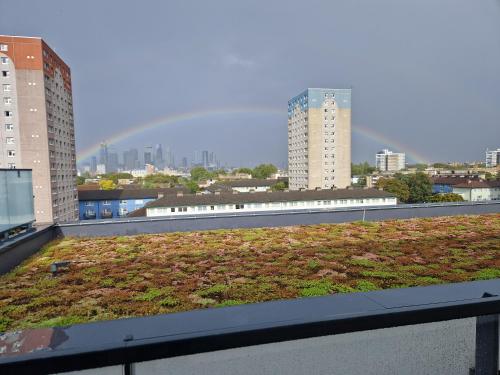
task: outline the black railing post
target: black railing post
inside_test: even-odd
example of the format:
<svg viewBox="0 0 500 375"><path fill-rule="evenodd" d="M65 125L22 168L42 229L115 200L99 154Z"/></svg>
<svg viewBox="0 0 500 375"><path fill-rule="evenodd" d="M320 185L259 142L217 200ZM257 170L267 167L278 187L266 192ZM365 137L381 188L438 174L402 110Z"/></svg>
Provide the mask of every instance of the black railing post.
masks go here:
<svg viewBox="0 0 500 375"><path fill-rule="evenodd" d="M498 375L499 366L499 314L492 315L478 316L476 319L476 340L475 363L475 375Z"/></svg>

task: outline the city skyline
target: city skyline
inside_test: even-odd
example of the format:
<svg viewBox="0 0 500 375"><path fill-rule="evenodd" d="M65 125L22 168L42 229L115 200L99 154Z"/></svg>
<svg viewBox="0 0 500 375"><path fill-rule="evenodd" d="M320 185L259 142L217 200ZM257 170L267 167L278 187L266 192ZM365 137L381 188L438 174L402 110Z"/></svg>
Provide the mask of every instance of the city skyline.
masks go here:
<svg viewBox="0 0 500 375"><path fill-rule="evenodd" d="M235 165L253 165L263 162L283 163L286 159L286 100L303 87L353 87L353 162L370 160L375 152L386 147L406 153L409 161L465 161L482 160L486 148L496 148L500 110L493 99L500 96L500 77L494 72L500 61L498 22L500 7L492 0L479 4L446 1L437 5L427 2L404 4L382 1L376 5L366 2L361 13L355 4L319 3L314 8L314 27L307 28L311 21L301 19L306 26L301 33L290 29L290 34L277 32L300 18L309 6L300 2L286 8L278 4L255 4L239 8L223 1L211 5L197 4L195 13L191 4L174 3L155 6L155 12L148 11L148 24L141 22L144 10L135 6L125 7L119 20L103 19L105 12L91 12L92 6L54 1L48 5L6 0L10 14L24 17L7 17L4 11L0 16L4 34L40 35L57 48L72 67L75 95L78 103L75 107L77 148L78 155L96 145L99 139L109 139L159 119L175 119L116 143L116 147L130 148L133 142L154 143L154 139L168 139L175 154L185 155L197 149L212 149L224 160L232 160ZM93 20L94 27L90 33L80 22L63 16L71 11ZM132 21L143 25L132 34L125 29ZM261 26L256 29L250 13L257 17ZM283 64L278 56L290 56L289 64ZM137 70L138 59L149 68ZM220 18L218 8L225 8L224 18ZM234 29L234 35L222 31L228 28ZM145 94L137 96L137 87ZM170 50L178 51L173 59ZM107 32L108 24L115 32ZM426 29L419 27L425 21Z"/></svg>

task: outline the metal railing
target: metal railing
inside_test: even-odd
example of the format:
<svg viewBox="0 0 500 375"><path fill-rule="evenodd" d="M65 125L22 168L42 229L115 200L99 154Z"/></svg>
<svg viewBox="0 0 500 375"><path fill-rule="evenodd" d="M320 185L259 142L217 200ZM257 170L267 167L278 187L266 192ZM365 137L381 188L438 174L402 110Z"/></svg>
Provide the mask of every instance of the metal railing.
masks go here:
<svg viewBox="0 0 500 375"><path fill-rule="evenodd" d="M411 326L417 330L429 323L442 322L452 322L458 319L476 318L475 339L475 358L469 371L477 375L496 375L498 371L498 315L500 311L500 279L493 280L402 289L392 289L380 291L298 299L202 310L140 318L133 318L85 324L59 328L33 330L0 335L0 349L8 341L13 349L3 349L0 355L0 374L46 374L112 366L120 366L125 374L133 374L137 366L155 360L181 358L202 354L217 355L222 350L249 350L267 344L280 345L304 339L318 339L343 334L354 334L386 329L400 329ZM259 367L259 363L252 363L245 373L271 373ZM389 353L380 361L390 363L398 353ZM412 373L401 369L392 373ZM138 375L146 372L137 370Z"/></svg>

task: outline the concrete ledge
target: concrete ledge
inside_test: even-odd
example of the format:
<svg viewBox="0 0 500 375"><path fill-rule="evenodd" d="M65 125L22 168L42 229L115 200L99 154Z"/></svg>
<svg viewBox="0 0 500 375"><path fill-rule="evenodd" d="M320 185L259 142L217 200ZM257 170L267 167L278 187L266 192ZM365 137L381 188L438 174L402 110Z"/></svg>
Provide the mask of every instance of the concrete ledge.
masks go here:
<svg viewBox="0 0 500 375"><path fill-rule="evenodd" d="M48 226L34 228L34 231L21 235L0 245L0 275L4 274L10 271L29 257L37 252L47 243L56 237L56 228L52 225Z"/></svg>

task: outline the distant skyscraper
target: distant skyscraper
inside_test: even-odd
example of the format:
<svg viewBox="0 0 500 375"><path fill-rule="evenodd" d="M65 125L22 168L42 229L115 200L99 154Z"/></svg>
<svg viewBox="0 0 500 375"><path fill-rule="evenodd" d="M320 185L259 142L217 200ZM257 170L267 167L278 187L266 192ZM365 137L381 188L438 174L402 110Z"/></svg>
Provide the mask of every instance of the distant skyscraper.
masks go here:
<svg viewBox="0 0 500 375"><path fill-rule="evenodd" d="M209 164L209 152L207 150L203 150L205 151L202 151L202 158L201 162L203 166L203 167L207 168Z"/></svg>
<svg viewBox="0 0 500 375"><path fill-rule="evenodd" d="M126 170L130 170L137 169L138 167L138 150L136 149L131 149L127 151L126 150L123 154L124 162L124 169Z"/></svg>
<svg viewBox="0 0 500 375"><path fill-rule="evenodd" d="M498 150L486 150L486 167L493 167L500 166L500 148L496 149Z"/></svg>
<svg viewBox="0 0 500 375"><path fill-rule="evenodd" d="M161 144L157 144L155 147L155 151L154 158L155 167L159 169L163 169L164 167L164 158L163 154L162 145Z"/></svg>
<svg viewBox="0 0 500 375"><path fill-rule="evenodd" d="M145 146L144 149L144 164L153 164L153 147L151 146Z"/></svg>
<svg viewBox="0 0 500 375"><path fill-rule="evenodd" d="M104 142L103 141L100 145L99 158L99 164L103 164L106 165L108 164L108 148L106 143Z"/></svg>
<svg viewBox="0 0 500 375"><path fill-rule="evenodd" d="M107 173L113 173L118 171L119 164L118 153L114 152L110 152L108 155L108 163L106 169L107 169Z"/></svg>
<svg viewBox="0 0 500 375"><path fill-rule="evenodd" d="M97 160L96 156L92 156L91 158L90 167L90 172L92 173L96 173L97 169Z"/></svg>
<svg viewBox="0 0 500 375"><path fill-rule="evenodd" d="M376 168L380 171L397 171L405 169L405 153L395 153L387 149L385 149L376 153Z"/></svg>
<svg viewBox="0 0 500 375"><path fill-rule="evenodd" d="M75 143L72 97L72 85L70 68L41 38L9 36L1 35L0 40L0 87L2 95L0 102L0 111L2 118L0 125L0 168L32 169L32 175L35 216L37 223L65 222L78 219L78 200L76 188L76 166Z"/></svg>
<svg viewBox="0 0 500 375"><path fill-rule="evenodd" d="M302 188L308 189L337 187L344 188L350 185L351 177L351 89L320 89L310 88L288 101L288 160L290 189L295 190Z"/></svg>
<svg viewBox="0 0 500 375"><path fill-rule="evenodd" d="M185 169L188 168L188 159L187 157L183 157L181 161L181 167Z"/></svg>

